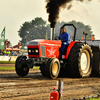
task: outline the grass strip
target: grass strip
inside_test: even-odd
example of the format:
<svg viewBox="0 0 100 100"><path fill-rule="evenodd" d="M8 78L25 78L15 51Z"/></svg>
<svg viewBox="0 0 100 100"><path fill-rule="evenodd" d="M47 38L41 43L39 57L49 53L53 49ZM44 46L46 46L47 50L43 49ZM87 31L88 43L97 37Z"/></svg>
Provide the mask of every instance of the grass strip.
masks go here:
<svg viewBox="0 0 100 100"><path fill-rule="evenodd" d="M0 67L0 70L15 70L15 67ZM39 67L33 67L33 69L39 69Z"/></svg>
<svg viewBox="0 0 100 100"><path fill-rule="evenodd" d="M14 67L0 67L0 70L14 70L16 68Z"/></svg>
<svg viewBox="0 0 100 100"><path fill-rule="evenodd" d="M15 61L9 61L11 62L7 61L0 61L0 64L15 64Z"/></svg>
<svg viewBox="0 0 100 100"><path fill-rule="evenodd" d="M100 98L88 98L90 99L85 99L88 100L100 100Z"/></svg>

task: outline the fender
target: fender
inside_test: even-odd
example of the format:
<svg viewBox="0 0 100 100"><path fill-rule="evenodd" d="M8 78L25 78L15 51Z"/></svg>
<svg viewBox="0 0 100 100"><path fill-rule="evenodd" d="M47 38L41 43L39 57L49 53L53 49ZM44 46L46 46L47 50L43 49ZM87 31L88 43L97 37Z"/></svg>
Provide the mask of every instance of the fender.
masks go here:
<svg viewBox="0 0 100 100"><path fill-rule="evenodd" d="M72 47L73 47L75 43L83 43L80 41L71 41L71 42L68 47L66 53L66 59L68 59L68 57Z"/></svg>

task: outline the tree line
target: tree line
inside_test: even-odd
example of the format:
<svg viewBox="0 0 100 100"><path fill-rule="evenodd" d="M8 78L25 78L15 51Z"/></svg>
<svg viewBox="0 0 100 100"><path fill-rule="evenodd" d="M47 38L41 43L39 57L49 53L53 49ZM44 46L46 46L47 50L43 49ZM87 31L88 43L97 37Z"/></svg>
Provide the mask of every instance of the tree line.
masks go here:
<svg viewBox="0 0 100 100"><path fill-rule="evenodd" d="M19 35L21 39L20 41L24 47L25 46L26 46L28 41L36 39L44 39L48 38L49 40L50 36L50 26L46 21L39 17L36 18L29 22L24 22L20 27L19 32L18 30L18 35ZM91 40L89 39L91 39L91 35L94 36L95 36L92 31L92 29L90 25L85 25L85 24L81 22L77 22L73 20L73 21L68 22L64 22L63 20L63 22L59 22L56 24L55 31L55 36L59 36L60 32L60 29L62 25L67 24L74 24L77 29L76 35L76 39L81 40L82 36L84 40L83 32L84 30L87 34L88 32L87 39ZM74 34L74 28L70 26L69 26L67 27L66 28L67 32L71 35L72 38Z"/></svg>

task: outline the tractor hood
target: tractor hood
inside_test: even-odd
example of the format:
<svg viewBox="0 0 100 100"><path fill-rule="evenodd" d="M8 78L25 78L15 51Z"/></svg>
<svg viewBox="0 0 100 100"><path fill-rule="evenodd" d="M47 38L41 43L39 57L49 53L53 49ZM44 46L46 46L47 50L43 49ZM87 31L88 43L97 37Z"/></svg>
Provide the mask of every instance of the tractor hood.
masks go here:
<svg viewBox="0 0 100 100"><path fill-rule="evenodd" d="M28 50L28 56L31 57L42 57L49 58L54 57L59 58L59 48L61 48L61 41L59 40L50 40L38 39L34 39L36 40L29 41L27 46Z"/></svg>
<svg viewBox="0 0 100 100"><path fill-rule="evenodd" d="M45 46L56 46L61 47L61 41L59 40L50 40L38 39L34 39L36 40L32 40L28 42L28 45L33 45L40 46L38 45Z"/></svg>

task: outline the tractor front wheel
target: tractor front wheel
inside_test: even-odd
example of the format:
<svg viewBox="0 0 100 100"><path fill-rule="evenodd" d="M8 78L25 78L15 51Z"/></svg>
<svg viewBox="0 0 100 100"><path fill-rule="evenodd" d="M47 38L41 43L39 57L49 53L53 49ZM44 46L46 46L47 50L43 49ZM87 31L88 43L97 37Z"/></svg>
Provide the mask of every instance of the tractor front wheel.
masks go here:
<svg viewBox="0 0 100 100"><path fill-rule="evenodd" d="M28 74L29 70L29 69L26 63L23 63L19 60L23 59L26 60L26 57L24 56L20 56L16 59L15 68L17 75L22 76L26 76ZM20 66L20 67L19 68L19 66Z"/></svg>
<svg viewBox="0 0 100 100"><path fill-rule="evenodd" d="M58 59L56 58L50 58L47 62L46 66L45 67L45 72L47 77L54 79L58 77L60 70L60 63Z"/></svg>

